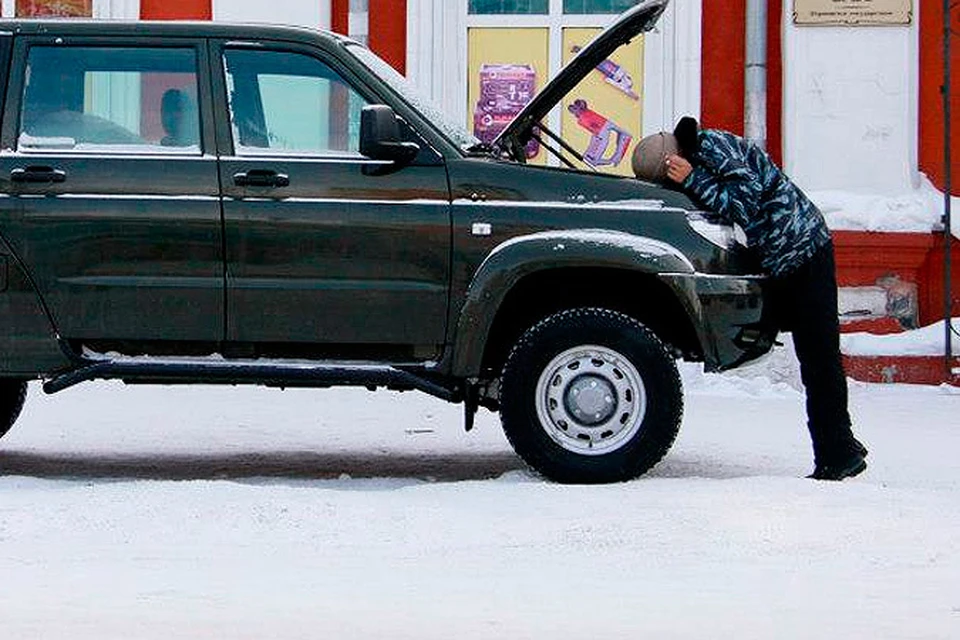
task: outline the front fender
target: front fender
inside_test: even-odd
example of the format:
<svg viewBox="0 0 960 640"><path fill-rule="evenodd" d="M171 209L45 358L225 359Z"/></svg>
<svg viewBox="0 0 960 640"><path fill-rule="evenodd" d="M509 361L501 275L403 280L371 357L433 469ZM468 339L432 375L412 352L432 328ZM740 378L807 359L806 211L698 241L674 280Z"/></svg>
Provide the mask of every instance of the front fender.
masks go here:
<svg viewBox="0 0 960 640"><path fill-rule="evenodd" d="M560 268L615 268L642 274L695 274L694 266L678 249L664 242L619 231L599 229L539 232L513 238L495 247L476 271L467 290L454 337L453 376L472 377L479 373L487 339L500 306L511 289L525 277L541 271ZM696 309L697 301L689 290L675 287L668 281L688 310Z"/></svg>

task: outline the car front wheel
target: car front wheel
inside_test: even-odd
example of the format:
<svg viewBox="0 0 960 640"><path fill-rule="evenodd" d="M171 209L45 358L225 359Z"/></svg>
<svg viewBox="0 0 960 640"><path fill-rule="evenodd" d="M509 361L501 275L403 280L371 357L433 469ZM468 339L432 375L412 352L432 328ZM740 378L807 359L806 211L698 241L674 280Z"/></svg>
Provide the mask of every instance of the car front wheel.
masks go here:
<svg viewBox="0 0 960 640"><path fill-rule="evenodd" d="M683 409L681 382L673 359L663 343L648 329L631 317L598 307L567 310L548 317L525 332L507 358L501 381L501 418L505 434L520 457L542 476L563 483L602 483L629 480L646 472L666 454L678 432Z"/></svg>

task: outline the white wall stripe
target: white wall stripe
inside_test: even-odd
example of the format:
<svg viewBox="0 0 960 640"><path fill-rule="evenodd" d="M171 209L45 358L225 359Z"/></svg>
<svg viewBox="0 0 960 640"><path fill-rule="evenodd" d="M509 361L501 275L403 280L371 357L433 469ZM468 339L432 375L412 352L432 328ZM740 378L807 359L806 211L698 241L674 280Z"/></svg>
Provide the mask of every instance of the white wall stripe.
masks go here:
<svg viewBox="0 0 960 640"><path fill-rule="evenodd" d="M212 12L214 21L245 22L263 22L311 27L329 28L331 24L331 0L285 0L281 2L272 2L261 0L212 0Z"/></svg>
<svg viewBox="0 0 960 640"><path fill-rule="evenodd" d="M93 18L129 19L135 20L140 18L140 4L139 0L94 0L93 7Z"/></svg>

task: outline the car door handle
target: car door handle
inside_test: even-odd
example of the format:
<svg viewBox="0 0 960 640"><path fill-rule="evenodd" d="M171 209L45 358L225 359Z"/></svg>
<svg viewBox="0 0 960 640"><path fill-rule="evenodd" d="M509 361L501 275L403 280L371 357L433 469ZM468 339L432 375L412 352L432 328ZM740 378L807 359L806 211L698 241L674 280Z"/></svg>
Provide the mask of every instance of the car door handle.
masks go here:
<svg viewBox="0 0 960 640"><path fill-rule="evenodd" d="M63 183L66 179L66 172L62 170L46 166L29 166L25 168L16 168L11 171L10 177L13 182L22 183Z"/></svg>
<svg viewBox="0 0 960 640"><path fill-rule="evenodd" d="M258 169L234 174L233 179L235 185L245 187L249 186L258 187L284 187L289 186L290 180L288 175L270 170L261 170Z"/></svg>

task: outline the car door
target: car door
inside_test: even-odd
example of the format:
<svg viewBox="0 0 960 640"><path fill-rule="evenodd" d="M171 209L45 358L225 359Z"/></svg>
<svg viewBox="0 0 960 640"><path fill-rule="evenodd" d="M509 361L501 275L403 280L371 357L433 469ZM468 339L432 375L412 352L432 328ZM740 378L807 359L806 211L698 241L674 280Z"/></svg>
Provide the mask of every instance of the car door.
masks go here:
<svg viewBox="0 0 960 640"><path fill-rule="evenodd" d="M259 354L306 355L334 358L372 358L397 361L425 360L436 356L445 336L450 270L450 204L446 169L440 157L421 141L424 152L410 165L399 168L363 157L358 151L360 110L365 105L381 101L331 54L316 47L262 43L217 44L227 112L221 145L227 152L220 161L227 267L227 336L236 348L250 347Z"/></svg>
<svg viewBox="0 0 960 640"><path fill-rule="evenodd" d="M99 348L139 352L209 351L223 336L224 313L222 237L218 179L212 122L206 44L202 39L92 38L52 34L16 37L14 60L21 61L12 72L4 118L0 176L8 202L0 213L0 230L27 268L62 337Z"/></svg>

